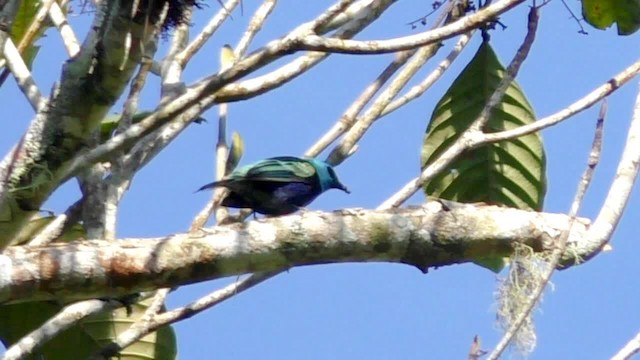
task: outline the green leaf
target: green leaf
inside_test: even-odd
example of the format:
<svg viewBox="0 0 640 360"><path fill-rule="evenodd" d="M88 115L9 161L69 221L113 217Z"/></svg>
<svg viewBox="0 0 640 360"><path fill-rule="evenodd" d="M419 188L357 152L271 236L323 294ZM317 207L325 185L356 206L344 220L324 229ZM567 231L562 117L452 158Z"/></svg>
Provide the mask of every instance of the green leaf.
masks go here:
<svg viewBox="0 0 640 360"><path fill-rule="evenodd" d="M545 156L540 135L537 133L498 143L486 145L463 153L447 169L425 184L424 189L425 193L430 196L466 203L480 202L530 210L541 210L546 189L545 172ZM478 116L506 73L489 44L485 42L480 47L474 57L454 82L436 106L431 117L422 149L422 164L423 168L439 157L470 125ZM514 80L507 90L501 102L494 110L484 129L485 133L512 129L535 122L534 112L522 90ZM504 266L502 259L489 256L483 260L476 257L476 262L496 272Z"/></svg>
<svg viewBox="0 0 640 360"><path fill-rule="evenodd" d="M585 20L591 25L599 29L605 29L609 27L614 23L617 23L618 35L629 35L637 31L640 27L640 0L582 0L582 13Z"/></svg>
<svg viewBox="0 0 640 360"><path fill-rule="evenodd" d="M54 302L27 302L0 306L0 339L6 348L10 346L21 338L26 334L34 330L47 320L56 314L62 309L61 305ZM92 354L88 347L96 343L91 337L77 327L72 327L50 341L44 344L44 346L38 349L30 356L26 358L31 360L65 358L72 354L74 358L86 358Z"/></svg>
<svg viewBox="0 0 640 360"><path fill-rule="evenodd" d="M89 317L46 343L27 359L85 359L100 350L118 334L125 330L142 315L152 299L148 299L132 305L132 314L128 316L125 309L119 309L115 311ZM0 338L5 346L9 346L29 332L35 329L62 309L62 305L52 302L30 302L0 306ZM141 359L172 360L176 358L177 348L175 334L171 327L165 326L158 331L150 334L123 350L118 358L123 359Z"/></svg>
<svg viewBox="0 0 640 360"><path fill-rule="evenodd" d="M225 168L225 175L229 174L236 168L242 157L244 150L244 144L243 140L240 135L235 131L232 135L231 147L230 146Z"/></svg>
<svg viewBox="0 0 640 360"><path fill-rule="evenodd" d="M152 301L152 297L141 301L131 306L132 314L128 314L126 308L121 308L109 313L98 314L89 318L82 322L82 326L91 337L99 344L101 348L117 338L119 334L126 330L138 320L142 317ZM175 333L172 327L168 326L164 326L157 331L146 336L121 351L119 359L139 359L172 360L177 358L177 347Z"/></svg>
<svg viewBox="0 0 640 360"><path fill-rule="evenodd" d="M21 2L13 24L11 30L11 38L17 46L22 41L26 34L28 29L35 17L38 11L41 6L41 2L37 0L23 0ZM44 34L47 29L53 25L47 19L32 39L31 39L22 53L23 60L29 69L30 69L39 49L35 44ZM66 8L62 10L66 13Z"/></svg>

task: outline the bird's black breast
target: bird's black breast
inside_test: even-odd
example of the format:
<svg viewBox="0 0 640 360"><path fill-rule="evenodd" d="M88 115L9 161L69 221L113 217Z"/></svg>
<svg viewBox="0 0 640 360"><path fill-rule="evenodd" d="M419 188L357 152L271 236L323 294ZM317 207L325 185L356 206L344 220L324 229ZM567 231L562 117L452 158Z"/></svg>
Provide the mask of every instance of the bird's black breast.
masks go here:
<svg viewBox="0 0 640 360"><path fill-rule="evenodd" d="M291 182L259 181L243 180L234 182L225 186L231 191L221 204L224 206L238 208L250 208L259 213L269 215L283 215L295 212L300 208L305 206L315 199L321 192L320 187L317 183L309 182Z"/></svg>

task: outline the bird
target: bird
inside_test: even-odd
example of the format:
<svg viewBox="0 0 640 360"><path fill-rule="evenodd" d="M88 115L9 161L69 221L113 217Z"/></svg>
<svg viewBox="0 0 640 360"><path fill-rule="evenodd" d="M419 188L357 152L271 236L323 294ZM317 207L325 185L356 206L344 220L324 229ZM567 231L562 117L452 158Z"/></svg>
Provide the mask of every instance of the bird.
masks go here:
<svg viewBox="0 0 640 360"><path fill-rule="evenodd" d="M280 156L266 159L247 165L238 168L218 181L207 184L196 190L200 191L220 187L226 187L229 191L222 201L220 205L233 208L249 208L258 213L271 216L277 216L290 214L305 207L321 194L330 189L338 189L347 193L351 193L339 180L333 168L326 162L312 158L301 158L290 156Z"/></svg>

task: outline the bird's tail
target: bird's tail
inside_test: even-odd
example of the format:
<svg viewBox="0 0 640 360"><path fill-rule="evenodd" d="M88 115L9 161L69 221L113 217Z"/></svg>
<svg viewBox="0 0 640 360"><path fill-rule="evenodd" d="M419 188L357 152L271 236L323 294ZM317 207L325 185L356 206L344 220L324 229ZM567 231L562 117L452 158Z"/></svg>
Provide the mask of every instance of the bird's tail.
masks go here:
<svg viewBox="0 0 640 360"><path fill-rule="evenodd" d="M207 184L201 187L197 190L194 192L199 192L205 190L212 189L219 186L224 186L227 182L223 180L224 181L218 181Z"/></svg>

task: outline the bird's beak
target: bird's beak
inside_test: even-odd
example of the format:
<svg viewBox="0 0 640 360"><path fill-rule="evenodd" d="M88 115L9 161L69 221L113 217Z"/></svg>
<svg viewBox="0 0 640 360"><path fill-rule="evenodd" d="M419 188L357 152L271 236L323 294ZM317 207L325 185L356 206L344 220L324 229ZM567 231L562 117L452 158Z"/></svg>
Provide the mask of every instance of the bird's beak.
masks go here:
<svg viewBox="0 0 640 360"><path fill-rule="evenodd" d="M343 183L337 182L336 186L334 187L341 190L347 193L348 194L350 194L350 192L347 188L347 187L342 184Z"/></svg>

